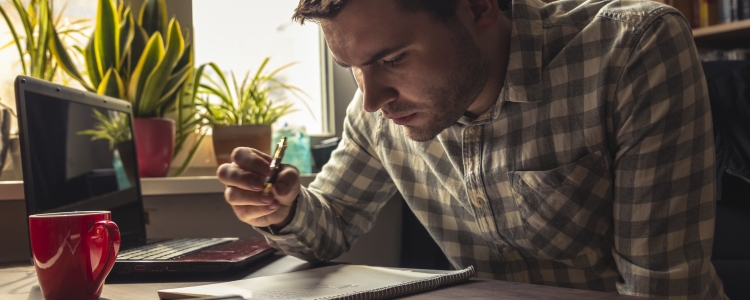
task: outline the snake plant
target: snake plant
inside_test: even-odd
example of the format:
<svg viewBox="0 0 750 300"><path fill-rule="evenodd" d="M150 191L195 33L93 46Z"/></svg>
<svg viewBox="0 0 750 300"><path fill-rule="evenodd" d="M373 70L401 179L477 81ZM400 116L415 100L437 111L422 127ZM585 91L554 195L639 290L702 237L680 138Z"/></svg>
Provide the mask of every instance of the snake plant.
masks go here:
<svg viewBox="0 0 750 300"><path fill-rule="evenodd" d="M84 55L86 66L85 72L77 68L70 57L64 42L56 37L56 31L52 35L52 51L60 65L69 75L80 82L87 90L129 101L133 106L134 118L161 117L173 110L179 93L193 69L193 53L191 43L185 41L178 22L173 18L167 22L165 0L148 0L144 3L137 20L130 8L123 5L116 6L114 0L99 0L95 28L85 48L80 50Z"/></svg>
<svg viewBox="0 0 750 300"><path fill-rule="evenodd" d="M186 88L187 84L194 73L194 57L192 43L186 41L180 29L179 22L173 18L168 21L165 0L146 0L140 10L140 14L136 17L129 7L122 4L116 5L114 0L99 0L97 11L95 28L85 48L77 48L77 51L83 54L86 66L85 70L79 70L74 63L63 40L59 39L57 33L53 28L50 41L52 52L63 70L90 91L126 100L132 104L133 113L135 118L164 117L170 116L176 119L176 139L173 158L180 152L187 137L194 133L199 124L195 122L194 106ZM183 171L192 158L202 138L193 147L177 175Z"/></svg>

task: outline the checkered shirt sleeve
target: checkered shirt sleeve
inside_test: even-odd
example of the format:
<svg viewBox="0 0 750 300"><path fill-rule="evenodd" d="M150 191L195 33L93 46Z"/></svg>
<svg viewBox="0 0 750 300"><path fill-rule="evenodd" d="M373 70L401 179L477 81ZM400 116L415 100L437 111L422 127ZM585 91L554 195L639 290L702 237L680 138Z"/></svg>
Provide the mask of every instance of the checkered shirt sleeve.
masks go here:
<svg viewBox="0 0 750 300"><path fill-rule="evenodd" d="M349 249L359 236L369 231L374 224L378 213L388 199L395 194L396 189L391 178L375 153L373 146L378 144L371 139L370 133L378 131L378 122L372 122L367 115L350 112L355 109L360 110L361 101L356 96L349 108L345 121L343 138L336 150L332 154L331 159L334 163L326 164L321 172L311 184L309 188L303 188L297 200L297 207L292 221L276 235L260 230L267 238L270 244L286 253L306 260L323 261L334 259Z"/></svg>
<svg viewBox="0 0 750 300"><path fill-rule="evenodd" d="M613 254L622 279L617 286L619 293L643 296L669 296L676 299L705 299L717 291L709 291L716 276L710 260L713 242L715 211L715 166L712 121L705 79L692 42L691 30L681 15L669 14L656 20L644 33L634 49L618 83L613 108L615 112L612 120L618 149L614 159L614 243Z"/></svg>

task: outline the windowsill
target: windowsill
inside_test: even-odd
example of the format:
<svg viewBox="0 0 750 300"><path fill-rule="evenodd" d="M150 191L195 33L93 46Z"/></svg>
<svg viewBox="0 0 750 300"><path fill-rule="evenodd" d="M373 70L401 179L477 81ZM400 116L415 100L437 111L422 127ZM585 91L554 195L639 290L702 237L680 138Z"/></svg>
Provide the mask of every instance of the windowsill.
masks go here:
<svg viewBox="0 0 750 300"><path fill-rule="evenodd" d="M141 187L143 196L177 195L196 194L223 193L226 187L219 182L216 176L192 176L190 177L141 178ZM23 181L0 181L0 201L15 200L24 200ZM301 176L300 180L302 185L306 186L315 179L316 174L306 174Z"/></svg>

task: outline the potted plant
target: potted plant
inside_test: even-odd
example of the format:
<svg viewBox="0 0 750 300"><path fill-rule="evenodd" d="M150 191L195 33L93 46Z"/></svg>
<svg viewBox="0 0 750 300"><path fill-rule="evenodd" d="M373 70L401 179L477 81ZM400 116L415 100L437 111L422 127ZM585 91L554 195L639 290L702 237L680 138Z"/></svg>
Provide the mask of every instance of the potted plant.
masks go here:
<svg viewBox="0 0 750 300"><path fill-rule="evenodd" d="M279 72L293 64L288 64L268 73L263 73L270 58L266 58L251 78L249 70L240 84L232 71L231 74L232 85L229 84L226 74L214 63L207 64L219 79L203 75L205 81L201 81L197 106L198 105L207 124L213 128L212 140L216 157L217 163L221 164L230 162L233 149L237 147L251 147L270 154L271 140L271 125L281 117L292 112L292 104L280 99L273 100L272 91L288 90L302 92L298 88L283 83L276 77ZM219 99L218 103L210 103L209 98ZM200 68L201 72L205 65Z"/></svg>
<svg viewBox="0 0 750 300"><path fill-rule="evenodd" d="M95 29L85 49L80 49L85 59L87 76L83 76L72 62L63 42L52 34L53 53L62 68L88 90L129 101L132 105L134 116L134 129L140 173L142 177L162 177L167 175L172 159L180 151L175 146L175 140L184 141L183 135L192 134L198 124L192 121L192 116L183 116L183 93L194 72L192 45L184 39L178 22L173 18L167 22L165 0L145 0L137 21L129 7L115 5L114 0L99 0ZM170 113L177 116L177 121L165 117ZM189 162L190 158L185 160L181 172ZM193 151L199 146L196 142Z"/></svg>
<svg viewBox="0 0 750 300"><path fill-rule="evenodd" d="M54 58L51 41L53 32L56 40L63 41L76 40L85 36L83 32L89 28L87 19L79 19L68 22L63 22L63 16L65 8L61 9L56 16L53 16L53 4L51 0L29 0L25 7L21 0L9 0L20 22L20 26L15 25L7 11L0 5L0 12L11 34L12 40L1 47L13 47L17 50L22 74L49 81L66 83L70 80L61 69L59 64ZM16 129L2 139L8 138L6 151L10 152L14 173L14 179L22 180L20 154L20 143ZM0 101L0 107L2 107L14 117L16 116L14 110ZM10 118L5 117L3 123L6 129L10 126ZM0 161L6 158L0 152ZM78 58L77 52L73 57Z"/></svg>

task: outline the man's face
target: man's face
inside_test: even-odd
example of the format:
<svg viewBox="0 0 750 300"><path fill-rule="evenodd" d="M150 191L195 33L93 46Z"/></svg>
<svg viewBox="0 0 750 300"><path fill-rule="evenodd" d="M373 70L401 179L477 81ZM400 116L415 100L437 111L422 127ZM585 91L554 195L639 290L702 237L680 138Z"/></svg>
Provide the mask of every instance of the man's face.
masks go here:
<svg viewBox="0 0 750 300"><path fill-rule="evenodd" d="M479 95L489 78L489 63L482 54L473 37L459 20L446 24L438 21L425 12L409 13L402 11L394 1L352 0L335 18L321 21L322 28L334 57L339 64L351 67L357 83L364 96L364 108L371 113L381 109L383 115L404 128L408 137L416 141L428 141L458 120Z"/></svg>

